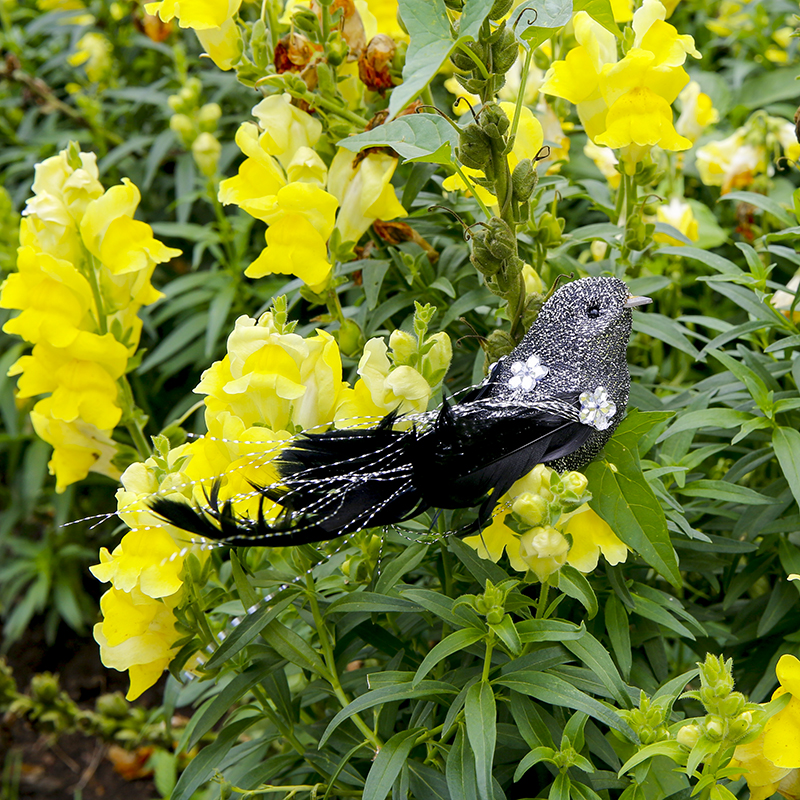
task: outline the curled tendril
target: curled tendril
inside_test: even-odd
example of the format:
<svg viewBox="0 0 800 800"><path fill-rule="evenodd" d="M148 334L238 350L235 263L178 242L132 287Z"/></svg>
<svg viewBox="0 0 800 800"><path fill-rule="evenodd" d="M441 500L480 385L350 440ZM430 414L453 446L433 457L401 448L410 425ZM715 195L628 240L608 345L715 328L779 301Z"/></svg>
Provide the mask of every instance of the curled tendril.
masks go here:
<svg viewBox="0 0 800 800"><path fill-rule="evenodd" d="M456 131L461 132L461 128L446 114L435 106L428 104L422 104L415 109L414 113L418 114L422 113L424 109L431 109L448 122Z"/></svg>
<svg viewBox="0 0 800 800"><path fill-rule="evenodd" d="M551 149L549 145L543 145L537 152L531 161L535 162L542 161L550 158L551 154Z"/></svg>
<svg viewBox="0 0 800 800"><path fill-rule="evenodd" d="M648 193L641 201L642 207L650 203L652 198L660 203L664 203L666 198L663 197L655 193Z"/></svg>
<svg viewBox="0 0 800 800"><path fill-rule="evenodd" d="M484 223L475 223L471 226L466 224L460 215L450 208L439 204L429 206L428 211L431 212L438 209L446 212L450 214L461 224L464 231L464 237L465 241L469 241L471 237L470 229L475 225Z"/></svg>
<svg viewBox="0 0 800 800"><path fill-rule="evenodd" d="M525 25L530 26L534 24L538 18L538 14L537 10L529 6L524 6L519 12L513 24L512 23L512 28L516 33L516 27L520 20L522 16L525 12L533 12L534 16L532 20L527 20Z"/></svg>
<svg viewBox="0 0 800 800"><path fill-rule="evenodd" d="M800 169L800 165L797 160L788 157L784 155L777 157L774 162L776 166L780 167L784 164L793 166L796 168Z"/></svg>
<svg viewBox="0 0 800 800"><path fill-rule="evenodd" d="M479 110L477 115L472 105L468 99L464 96L460 95L455 101L453 105L454 108L458 107L459 103L463 101L468 105L469 109L472 114L474 121L477 122L479 114L483 109Z"/></svg>
<svg viewBox="0 0 800 800"><path fill-rule="evenodd" d="M471 329L472 333L459 337L455 343L456 347L460 347L463 340L474 338L480 342L488 341L486 337L478 333L475 327L464 317L459 317L459 321L461 322Z"/></svg>
<svg viewBox="0 0 800 800"><path fill-rule="evenodd" d="M560 283L568 278L571 279L570 280L574 278L574 273L570 272L568 275L562 274L557 275L553 283L545 296L544 301L545 302L555 293L558 288Z"/></svg>

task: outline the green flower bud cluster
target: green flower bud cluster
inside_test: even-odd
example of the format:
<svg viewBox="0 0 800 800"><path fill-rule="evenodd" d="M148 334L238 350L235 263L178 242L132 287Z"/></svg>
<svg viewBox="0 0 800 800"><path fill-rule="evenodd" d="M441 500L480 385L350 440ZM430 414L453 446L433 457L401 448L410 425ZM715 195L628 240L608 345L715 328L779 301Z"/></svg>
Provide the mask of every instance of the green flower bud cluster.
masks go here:
<svg viewBox="0 0 800 800"><path fill-rule="evenodd" d="M75 730L77 718L81 711L67 693L61 690L58 675L46 672L32 676L27 694L21 694L12 702L9 710L12 715L26 716L37 729L45 733L58 735Z"/></svg>
<svg viewBox="0 0 800 800"><path fill-rule="evenodd" d="M667 722L670 705L666 697L652 700L641 690L639 707L634 709L620 711L619 715L623 717L638 736L640 741L644 745L666 740L670 738Z"/></svg>
<svg viewBox="0 0 800 800"><path fill-rule="evenodd" d="M762 728L764 712L758 704L748 702L743 694L734 690L734 682L732 672L732 660L707 654L705 661L699 665L701 689L684 693L683 697L698 700L708 713L701 720L682 727L675 738L683 747L692 748L701 740L713 743L736 744L754 736Z"/></svg>
<svg viewBox="0 0 800 800"><path fill-rule="evenodd" d="M215 135L222 112L218 103L199 104L202 86L198 78L190 78L179 92L169 97L168 102L174 113L170 119L170 127L184 147L191 151L197 167L206 177L213 177L216 173L222 146Z"/></svg>
<svg viewBox="0 0 800 800"><path fill-rule="evenodd" d="M511 590L517 586L519 582L514 580L504 580L496 586L491 581L487 579L483 595L464 595L456 601L454 608L462 604L469 605L479 614L485 617L489 625L499 625L505 616L506 601Z"/></svg>
<svg viewBox="0 0 800 800"><path fill-rule="evenodd" d="M415 301L414 334L399 330L393 331L390 337L391 356L395 366L409 366L420 372L430 386L435 387L442 381L450 365L452 357L452 347L449 335L443 332L427 336L428 326L437 312L436 307L429 304L423 305Z"/></svg>
<svg viewBox="0 0 800 800"><path fill-rule="evenodd" d="M505 84L505 75L517 60L519 48L514 32L502 21L493 32L487 24L482 28L478 41L466 43L462 50L456 50L451 57L452 64L463 73L456 75L458 82L470 93L479 95L485 100L495 95ZM490 19L500 19L505 12L492 16L510 4L510 0L496 0L489 15ZM485 72L478 66L479 62L484 66Z"/></svg>
<svg viewBox="0 0 800 800"><path fill-rule="evenodd" d="M624 247L630 251L641 251L647 248L651 244L655 228L655 223L646 223L642 220L641 216L637 214L628 219L625 236Z"/></svg>
<svg viewBox="0 0 800 800"><path fill-rule="evenodd" d="M360 553L350 557L343 563L341 568L348 581L357 584L366 584L371 581L376 570L381 548L381 538L374 534L367 538L361 538L359 543Z"/></svg>

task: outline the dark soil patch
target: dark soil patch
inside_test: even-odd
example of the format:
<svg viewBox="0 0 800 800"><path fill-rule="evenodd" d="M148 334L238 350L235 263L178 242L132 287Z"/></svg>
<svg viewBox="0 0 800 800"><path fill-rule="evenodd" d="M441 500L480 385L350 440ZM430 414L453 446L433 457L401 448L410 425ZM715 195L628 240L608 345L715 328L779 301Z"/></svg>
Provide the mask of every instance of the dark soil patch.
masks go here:
<svg viewBox="0 0 800 800"><path fill-rule="evenodd" d="M150 778L128 781L114 769L105 743L78 733L64 735L56 741L39 733L24 719L7 718L0 718L0 799L43 800L79 798L86 800L109 798L116 800L151 800L160 796ZM93 708L95 699L101 694L128 689L127 674L104 668L100 660L98 646L90 636L82 637L62 625L56 642L47 646L42 628L33 623L24 637L10 648L5 658L13 670L19 692L26 692L33 674L46 672L59 673L61 686L80 707ZM163 688L157 686L145 693L136 703L149 707L159 705Z"/></svg>

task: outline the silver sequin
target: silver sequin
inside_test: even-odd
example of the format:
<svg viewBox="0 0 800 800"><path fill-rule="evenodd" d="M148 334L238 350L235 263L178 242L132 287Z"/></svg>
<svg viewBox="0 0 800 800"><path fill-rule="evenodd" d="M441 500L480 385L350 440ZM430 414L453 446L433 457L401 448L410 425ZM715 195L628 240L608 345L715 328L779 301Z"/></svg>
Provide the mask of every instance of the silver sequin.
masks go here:
<svg viewBox="0 0 800 800"><path fill-rule="evenodd" d="M540 358L535 354L531 354L526 361L518 361L511 364L510 369L513 374L508 383L509 388L513 390L521 390L526 392L531 390L549 373L549 368L541 363Z"/></svg>
<svg viewBox="0 0 800 800"><path fill-rule="evenodd" d="M612 420L617 410L616 404L609 398L605 387L599 386L592 392L582 392L579 398L581 405L579 416L580 422L601 431L610 427Z"/></svg>

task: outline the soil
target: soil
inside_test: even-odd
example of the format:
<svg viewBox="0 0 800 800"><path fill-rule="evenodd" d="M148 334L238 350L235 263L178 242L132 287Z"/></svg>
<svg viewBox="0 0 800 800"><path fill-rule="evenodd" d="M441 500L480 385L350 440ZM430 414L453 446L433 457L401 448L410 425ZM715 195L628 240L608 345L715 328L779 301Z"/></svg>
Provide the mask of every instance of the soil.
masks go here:
<svg viewBox="0 0 800 800"><path fill-rule="evenodd" d="M160 797L150 777L128 780L116 771L109 754L114 750L96 739L78 733L61 736L57 742L38 733L25 719L0 718L0 800L99 800L106 797L115 800L153 800ZM19 692L25 692L34 674L47 671L59 674L61 687L83 708L93 708L95 699L101 694L128 689L127 675L105 668L100 661L98 646L91 637L81 637L62 625L56 641L48 647L41 627L32 623L23 639L11 646L5 658L13 670ZM135 702L146 707L158 706L164 687L156 685Z"/></svg>

